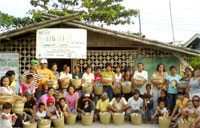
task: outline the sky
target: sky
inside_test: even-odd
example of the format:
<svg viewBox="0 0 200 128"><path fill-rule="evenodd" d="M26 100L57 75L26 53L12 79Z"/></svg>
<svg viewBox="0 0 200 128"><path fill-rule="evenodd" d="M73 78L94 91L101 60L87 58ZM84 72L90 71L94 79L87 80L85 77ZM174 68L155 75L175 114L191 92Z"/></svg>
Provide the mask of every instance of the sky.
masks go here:
<svg viewBox="0 0 200 128"><path fill-rule="evenodd" d="M138 9L140 10L141 20L141 27L143 35L145 35L145 38L156 40L164 42L172 42L173 40L171 25L170 14L169 4L169 0L124 0L123 5L128 9ZM199 33L200 33L200 16L199 18L200 12L200 1L198 0L171 0L172 16L174 29L175 41L178 42L183 42L183 43L189 40L194 34ZM33 9L33 8L30 3L30 0L0 0L0 11L4 12L17 17L23 17L27 15L28 10ZM139 26L138 17L133 17L134 24L130 25L107 26L103 26L105 27L119 31L124 31L124 32L128 31L133 32L139 32Z"/></svg>

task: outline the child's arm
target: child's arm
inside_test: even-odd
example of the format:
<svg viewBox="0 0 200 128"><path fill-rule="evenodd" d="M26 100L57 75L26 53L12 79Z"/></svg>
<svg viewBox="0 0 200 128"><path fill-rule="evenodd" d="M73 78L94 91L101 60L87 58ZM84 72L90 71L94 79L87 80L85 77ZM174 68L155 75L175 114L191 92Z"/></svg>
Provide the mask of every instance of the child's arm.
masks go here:
<svg viewBox="0 0 200 128"><path fill-rule="evenodd" d="M7 116L4 114L2 114L2 119L7 119L5 120L12 118L12 116L15 116L15 114L9 115L11 116Z"/></svg>
<svg viewBox="0 0 200 128"><path fill-rule="evenodd" d="M58 111L61 115L62 112L60 108L60 106L58 106Z"/></svg>
<svg viewBox="0 0 200 128"><path fill-rule="evenodd" d="M158 113L158 109L156 109L156 110L152 117L150 118L153 119L154 119L156 115L157 117Z"/></svg>
<svg viewBox="0 0 200 128"><path fill-rule="evenodd" d="M75 101L75 113L77 113L78 103L78 97Z"/></svg>
<svg viewBox="0 0 200 128"><path fill-rule="evenodd" d="M178 109L178 105L175 105L175 109L174 107L171 117L172 119L173 117L177 111Z"/></svg>

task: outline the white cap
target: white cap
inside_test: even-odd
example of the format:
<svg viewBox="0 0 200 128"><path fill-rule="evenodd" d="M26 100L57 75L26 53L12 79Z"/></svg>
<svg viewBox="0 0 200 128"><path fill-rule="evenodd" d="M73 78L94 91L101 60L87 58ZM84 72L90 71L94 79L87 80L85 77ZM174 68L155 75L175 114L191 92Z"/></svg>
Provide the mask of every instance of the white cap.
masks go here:
<svg viewBox="0 0 200 128"><path fill-rule="evenodd" d="M47 64L47 60L45 59L43 59L39 62L42 64Z"/></svg>

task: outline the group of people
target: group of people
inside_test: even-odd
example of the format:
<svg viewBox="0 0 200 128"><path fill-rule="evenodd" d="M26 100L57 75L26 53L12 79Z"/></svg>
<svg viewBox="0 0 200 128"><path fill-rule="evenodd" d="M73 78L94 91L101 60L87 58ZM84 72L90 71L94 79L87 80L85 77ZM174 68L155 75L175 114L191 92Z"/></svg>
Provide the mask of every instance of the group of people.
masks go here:
<svg viewBox="0 0 200 128"><path fill-rule="evenodd" d="M32 122L45 118L53 119L59 118L62 112L65 118L67 118L73 113L78 114L78 119L82 119L80 115L93 112L95 119L98 119L100 113L106 112L117 113L126 113L126 118L129 119L131 113L141 113L146 123L150 120L152 124L155 118L161 116L168 114L170 119L175 122L173 127L177 127L179 122L182 121L185 123L190 122L192 127L198 127L200 120L200 94L200 68L196 68L194 72L189 68L185 68L184 78L177 74L176 67L172 65L169 70L170 74L167 73L164 64L159 64L155 72L151 75L151 79L148 81L148 72L144 70L144 66L142 62L137 63L137 68L133 74L130 68L126 68L122 71L121 66L115 67L115 72L111 70L114 68L108 62L103 72L101 67L96 67L95 73L90 66L86 67L85 72L81 73L81 69L77 64L74 68L74 73L70 74L70 67L66 65L63 66L63 71L58 72L56 63L52 64L48 70L47 65L48 63L46 59L42 59L40 63L36 60L31 60L31 68L20 77L20 90L18 95L16 91L15 75L14 71L8 71L1 79L0 97L3 96L10 95L14 96L13 102L8 102L0 101L2 107L0 119L2 127L12 127L12 118L18 116L17 120L14 126L21 127L22 123L19 122L30 120L28 121ZM21 100L25 102L23 115L16 114L11 112L12 105L16 100ZM77 88L71 84L71 81L65 81L65 79L76 80L81 80L81 85ZM51 87L46 82L51 79L56 79L58 83L56 88ZM54 95L58 91L62 93L63 97L59 98L58 102L56 102ZM99 87L103 88L102 94L95 94L94 89ZM62 88L60 84L68 85L68 88ZM85 90L82 85L86 86ZM88 88L92 86L92 90Z"/></svg>

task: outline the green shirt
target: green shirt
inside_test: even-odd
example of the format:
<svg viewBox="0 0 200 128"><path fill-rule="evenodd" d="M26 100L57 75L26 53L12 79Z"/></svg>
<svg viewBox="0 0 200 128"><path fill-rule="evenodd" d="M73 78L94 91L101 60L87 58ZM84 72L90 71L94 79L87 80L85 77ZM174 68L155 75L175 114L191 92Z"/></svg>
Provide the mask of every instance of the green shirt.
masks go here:
<svg viewBox="0 0 200 128"><path fill-rule="evenodd" d="M75 80L77 75L79 79L82 79L82 75L84 75L82 73L76 74L78 73L73 73L72 76L73 80L74 78Z"/></svg>
<svg viewBox="0 0 200 128"><path fill-rule="evenodd" d="M114 76L115 74L115 72L112 72L108 74L105 70L102 74L102 76Z"/></svg>

